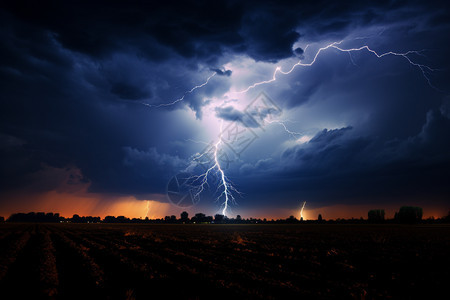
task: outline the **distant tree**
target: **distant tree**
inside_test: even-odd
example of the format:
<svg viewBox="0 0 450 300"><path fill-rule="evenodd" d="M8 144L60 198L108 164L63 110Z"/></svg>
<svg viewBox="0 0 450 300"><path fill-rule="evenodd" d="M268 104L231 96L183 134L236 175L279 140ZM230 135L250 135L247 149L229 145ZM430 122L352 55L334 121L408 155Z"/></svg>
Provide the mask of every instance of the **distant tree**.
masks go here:
<svg viewBox="0 0 450 300"><path fill-rule="evenodd" d="M195 214L195 217L199 219L201 219L205 218L206 215L203 213L199 213Z"/></svg>
<svg viewBox="0 0 450 300"><path fill-rule="evenodd" d="M180 216L181 217L181 221L185 222L188 221L188 216L189 216L187 212L185 211L183 211Z"/></svg>
<svg viewBox="0 0 450 300"><path fill-rule="evenodd" d="M130 219L125 217L126 216L119 216L116 218L116 222L121 223L126 223L130 222Z"/></svg>
<svg viewBox="0 0 450 300"><path fill-rule="evenodd" d="M201 213L197 213L192 219L191 217L191 221L194 223L198 223L209 222L207 221L211 222L212 220L212 216L210 221L209 218L207 218L205 214Z"/></svg>
<svg viewBox="0 0 450 300"><path fill-rule="evenodd" d="M31 212L26 214L24 213L19 213L13 214L9 217L7 221L10 222L49 222L47 223L55 222L59 222L60 219L59 214L47 213L41 212L37 213L33 212Z"/></svg>
<svg viewBox="0 0 450 300"><path fill-rule="evenodd" d="M81 223L81 219L79 215L78 214L74 214L72 217L72 222L75 223Z"/></svg>
<svg viewBox="0 0 450 300"><path fill-rule="evenodd" d="M402 206L396 216L396 218L398 222L403 223L409 223L409 224L421 222L423 214L423 209L420 207L406 206Z"/></svg>
<svg viewBox="0 0 450 300"><path fill-rule="evenodd" d="M5 220L3 216L0 216L0 222L4 222Z"/></svg>
<svg viewBox="0 0 450 300"><path fill-rule="evenodd" d="M214 222L218 224L220 224L224 222L224 215L218 214L217 213L214 217Z"/></svg>
<svg viewBox="0 0 450 300"><path fill-rule="evenodd" d="M105 223L114 223L116 222L116 218L113 216L106 216L103 221Z"/></svg>
<svg viewBox="0 0 450 300"><path fill-rule="evenodd" d="M236 217L236 221L241 222L242 220L242 219L241 215L237 215Z"/></svg>
<svg viewBox="0 0 450 300"><path fill-rule="evenodd" d="M322 216L320 213L318 216L318 222L322 222L323 221Z"/></svg>
<svg viewBox="0 0 450 300"><path fill-rule="evenodd" d="M10 216L7 220L7 221L12 222L28 222L27 217L29 215L22 213L17 213L10 215Z"/></svg>
<svg viewBox="0 0 450 300"><path fill-rule="evenodd" d="M369 222L375 223L379 223L384 222L385 218L385 213L384 209L373 209L368 212L368 218Z"/></svg>
<svg viewBox="0 0 450 300"><path fill-rule="evenodd" d="M292 214L287 220L286 218L286 222L289 223L296 223L297 221L297 220Z"/></svg>

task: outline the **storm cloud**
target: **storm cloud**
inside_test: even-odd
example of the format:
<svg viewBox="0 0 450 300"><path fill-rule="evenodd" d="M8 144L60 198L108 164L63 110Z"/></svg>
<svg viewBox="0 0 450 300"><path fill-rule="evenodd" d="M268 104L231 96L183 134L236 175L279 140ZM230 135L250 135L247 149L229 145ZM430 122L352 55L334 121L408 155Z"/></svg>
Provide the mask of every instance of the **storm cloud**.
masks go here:
<svg viewBox="0 0 450 300"><path fill-rule="evenodd" d="M3 1L0 5L0 93L0 191L11 193L20 190L56 189L60 182L55 179L65 170L76 170L78 180L87 186L87 192L128 195L140 198L150 194L165 194L169 179L186 168L195 153L201 153L207 144L221 135L217 121L236 122L252 133L252 143L232 161L227 173L246 198L239 200L245 209L262 204L269 208L294 206L302 196L318 207L339 203L382 203L400 197L418 198L445 203L450 195L445 179L450 176L450 82L449 5L441 1L382 1L377 3L361 1L334 2L326 1L242 1L132 2L126 4L108 1ZM334 41L342 41L343 49L367 45L381 53L392 51L424 50L408 56L415 63L432 67L423 70L399 56L377 57L367 51L345 53L332 49L322 52L313 66L293 69L289 74L277 73L275 81L270 81L278 65L285 72L300 59L305 63L311 62L317 50ZM265 92L280 109L247 106L260 92ZM236 93L255 83L263 81L272 82L256 86L244 94ZM208 203L214 213L216 204Z"/></svg>

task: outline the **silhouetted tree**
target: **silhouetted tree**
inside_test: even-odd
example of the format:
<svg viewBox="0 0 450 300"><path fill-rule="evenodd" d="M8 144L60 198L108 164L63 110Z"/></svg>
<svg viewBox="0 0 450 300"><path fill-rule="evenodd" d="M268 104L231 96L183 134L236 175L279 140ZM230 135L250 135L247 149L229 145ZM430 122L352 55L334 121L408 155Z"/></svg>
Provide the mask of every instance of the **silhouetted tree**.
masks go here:
<svg viewBox="0 0 450 300"><path fill-rule="evenodd" d="M322 216L320 213L318 216L318 222L322 222L323 221Z"/></svg>
<svg viewBox="0 0 450 300"><path fill-rule="evenodd" d="M9 217L7 221L10 222L50 222L48 223L55 222L59 222L60 216L59 218L59 214L47 213L47 214L43 212L35 213L36 212L31 212L26 214L24 213L19 213L13 214Z"/></svg>
<svg viewBox="0 0 450 300"><path fill-rule="evenodd" d="M385 218L385 213L384 209L373 209L368 212L368 221L374 223L379 223L384 222Z"/></svg>
<svg viewBox="0 0 450 300"><path fill-rule="evenodd" d="M236 221L239 222L243 221L242 220L242 219L241 215L237 215L236 217Z"/></svg>
<svg viewBox="0 0 450 300"><path fill-rule="evenodd" d="M224 219L224 215L218 214L217 213L214 217L214 222L218 224L219 224L223 223Z"/></svg>
<svg viewBox="0 0 450 300"><path fill-rule="evenodd" d="M79 215L78 214L74 214L72 217L72 222L75 223L81 223L81 219Z"/></svg>
<svg viewBox="0 0 450 300"><path fill-rule="evenodd" d="M297 220L292 214L287 220L286 218L286 222L289 223L296 223L297 221Z"/></svg>
<svg viewBox="0 0 450 300"><path fill-rule="evenodd" d="M113 216L106 216L103 221L105 223L114 223L116 222L116 218Z"/></svg>
<svg viewBox="0 0 450 300"><path fill-rule="evenodd" d="M188 213L185 211L183 211L180 216L181 217L181 221L183 222L187 222L189 220L188 217Z"/></svg>
<svg viewBox="0 0 450 300"><path fill-rule="evenodd" d="M190 220L194 223L208 223L212 222L213 219L212 216L208 216L208 218L205 214L201 213L198 213Z"/></svg>
<svg viewBox="0 0 450 300"><path fill-rule="evenodd" d="M416 223L422 220L423 212L422 208L418 207L407 206L403 206L396 215L397 221L401 223L410 223L408 224Z"/></svg>
<svg viewBox="0 0 450 300"><path fill-rule="evenodd" d="M5 220L3 216L0 216L0 222L4 222Z"/></svg>

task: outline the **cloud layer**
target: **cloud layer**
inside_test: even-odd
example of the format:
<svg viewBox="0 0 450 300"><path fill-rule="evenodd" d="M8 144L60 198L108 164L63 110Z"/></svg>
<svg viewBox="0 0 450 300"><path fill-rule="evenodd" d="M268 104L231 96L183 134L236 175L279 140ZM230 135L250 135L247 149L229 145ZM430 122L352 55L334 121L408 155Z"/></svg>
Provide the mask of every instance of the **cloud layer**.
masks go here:
<svg viewBox="0 0 450 300"><path fill-rule="evenodd" d="M117 194L143 199L150 194L164 194L169 178L187 168L194 153L203 151L205 144L220 136L219 121L236 122L248 130L253 130L257 138L239 157L235 157L226 173L246 196L240 200L243 210L257 206L287 208L295 206L301 197L317 207L351 203L382 203L397 198L428 199L441 203L447 201L450 193L445 180L450 174L450 120L448 38L450 29L448 4L437 1L383 1L379 3L352 1L344 3L276 1L217 1L210 3L200 1L122 4L108 1L54 2L4 1L0 7L0 35L3 45L0 50L0 177L0 189L10 195L19 190L41 192L54 190L61 184L55 181L61 169L76 168L82 181L88 183L87 192ZM313 66L295 69L288 75L278 74L276 82L256 87L244 95L231 93L256 82L271 79L277 65L287 70L300 59L310 63L319 47L341 39L345 48L356 47L367 44L381 53L389 51L425 50L410 56L415 62L432 66L436 70L425 75L402 57L391 56L380 59L366 51L344 53L331 49L324 52ZM266 92L283 112L245 107L262 91ZM203 203L215 213L217 203ZM3 205L11 201L2 196ZM202 85L214 73L207 85Z"/></svg>

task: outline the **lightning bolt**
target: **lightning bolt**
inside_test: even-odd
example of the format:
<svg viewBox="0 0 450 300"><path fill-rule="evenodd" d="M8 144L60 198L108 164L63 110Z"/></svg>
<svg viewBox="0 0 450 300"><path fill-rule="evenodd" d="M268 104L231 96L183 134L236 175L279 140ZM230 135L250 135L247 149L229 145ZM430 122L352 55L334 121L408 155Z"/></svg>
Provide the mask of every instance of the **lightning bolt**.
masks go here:
<svg viewBox="0 0 450 300"><path fill-rule="evenodd" d="M147 200L147 204L146 211L144 218L148 217L148 216L150 209L150 202L151 201Z"/></svg>
<svg viewBox="0 0 450 300"><path fill-rule="evenodd" d="M207 168L205 172L199 175L195 175L191 176L186 180L191 188L193 192L193 197L198 199L208 185L209 187L208 180L209 176L212 174L218 177L220 183L218 185L216 191L217 192L221 190L220 194L217 196L216 201L220 202L220 199L224 199L222 206L222 214L227 217L227 212L230 202L235 203L235 197L233 193L241 195L241 193L236 189L232 183L227 177L220 163L219 158L219 153L220 147L222 143L222 139L220 135L219 138L213 145L213 164L211 167ZM201 158L209 152L205 152L194 156L194 160L198 162ZM220 133L223 129L223 119L220 126Z"/></svg>
<svg viewBox="0 0 450 300"><path fill-rule="evenodd" d="M304 201L300 210L300 220L303 220L303 211L306 204L306 201Z"/></svg>
<svg viewBox="0 0 450 300"><path fill-rule="evenodd" d="M205 82L199 85L195 86L189 90L184 93L181 97L171 102L167 103L154 104L150 104L143 102L140 103L144 105L153 108L158 108L170 106L174 105L179 102L183 101L187 95L192 93L196 90L203 87L209 83L210 79L216 75L218 73L214 72L213 74L209 76Z"/></svg>
<svg viewBox="0 0 450 300"><path fill-rule="evenodd" d="M433 85L429 76L428 73L434 72L439 70L426 65L414 62L409 56L413 54L424 57L426 56L422 53L426 50L417 51L413 50L401 53L390 51L380 54L366 45L361 46L357 48L351 48L345 49L339 46L345 41L341 41L337 42L334 42L318 49L314 55L312 61L308 63L303 63L301 59L288 70L284 72L280 66L276 67L270 79L254 83L250 85L246 88L240 91L231 92L231 94L243 94L261 85L269 84L277 80L277 74L289 75L291 73L298 67L310 67L315 64L321 53L329 49L335 49L341 52L348 53L352 64L356 66L356 64L352 56L352 52L367 51L379 59L388 56L397 56L406 59L409 64L419 69L430 87L440 92L444 92ZM284 121L277 120L275 121L270 121L267 123L276 123L283 127L284 130L295 139L299 136L303 135L302 133L291 131L286 125ZM305 46L304 53L310 46L309 44ZM359 40L364 38L355 38Z"/></svg>
<svg viewBox="0 0 450 300"><path fill-rule="evenodd" d="M305 135L303 133L295 132L290 130L285 123L287 121L277 120L269 120L271 121L267 121L267 123L272 124L278 124L283 127L283 128L288 134L292 136L292 138L297 139L298 135L299 136Z"/></svg>
<svg viewBox="0 0 450 300"><path fill-rule="evenodd" d="M436 87L432 84L430 79L427 74L427 70L429 72L439 71L426 65L413 62L407 55L415 54L420 56L424 56L422 53L426 50L414 51L408 51L404 53L398 53L390 51L382 54L379 54L375 51L370 48L366 45L362 46L358 48L343 49L333 44L332 47L340 51L350 53L356 51L366 50L374 55L378 58L382 58L390 55L395 56L399 56L405 58L408 62L410 64L420 69L429 86L436 90L442 91Z"/></svg>
<svg viewBox="0 0 450 300"><path fill-rule="evenodd" d="M366 45L357 48L353 48L345 49L338 46L344 41L340 41L338 42L334 42L324 47L318 49L313 58L311 62L307 63L303 63L301 59L296 63L287 71L283 71L281 67L277 66L272 74L272 78L263 81L257 82L240 91L234 92L232 93L241 94L246 93L250 90L255 88L258 86L271 83L277 80L277 74L279 73L285 75L292 73L297 67L310 67L315 64L320 54L326 50L332 48L342 52L346 52L350 54L354 52L365 50L373 54L380 59L387 56L397 56L402 57L407 60L408 63L415 67L419 68L430 87L436 90L441 91L436 87L432 84L427 72L439 71L426 65L417 63L411 60L410 55L413 54L421 56L424 56L423 53L426 50L414 51L414 50L401 53L391 51L380 54ZM351 58L352 63L354 63L353 59ZM305 49L309 47L309 44Z"/></svg>

